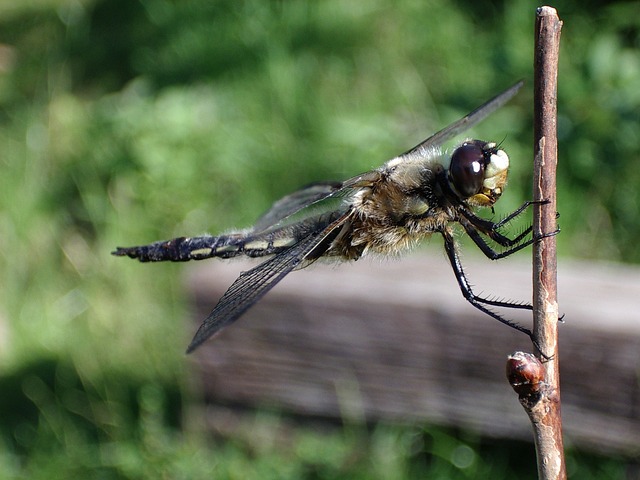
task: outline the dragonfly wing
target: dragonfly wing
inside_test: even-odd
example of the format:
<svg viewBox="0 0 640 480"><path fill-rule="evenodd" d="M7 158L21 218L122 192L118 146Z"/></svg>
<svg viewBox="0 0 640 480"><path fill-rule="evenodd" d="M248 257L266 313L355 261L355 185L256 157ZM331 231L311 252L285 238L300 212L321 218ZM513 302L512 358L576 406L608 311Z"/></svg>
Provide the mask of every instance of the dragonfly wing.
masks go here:
<svg viewBox="0 0 640 480"><path fill-rule="evenodd" d="M349 216L350 212L346 212L322 230L313 232L301 239L290 248L278 254L254 268L241 274L227 290L213 310L200 326L187 350L190 354L200 345L223 328L235 321L289 273L293 270L317 259L327 250Z"/></svg>
<svg viewBox="0 0 640 480"><path fill-rule="evenodd" d="M252 228L252 232L259 233L271 229L298 213L307 214L314 214L314 206L323 211L331 211L336 210L335 202L342 202L344 198L349 196L356 189L370 186L381 179L380 171L373 170L340 182L320 182L312 184L280 199L264 214L258 219ZM308 212L303 211L308 208ZM326 206L323 201L327 202Z"/></svg>
<svg viewBox="0 0 640 480"><path fill-rule="evenodd" d="M348 189L367 186L379 180L379 173L374 170L341 182L325 182L315 183L284 197L278 201L264 214L259 218L253 228L254 233L268 229L303 209L319 202L329 197L338 197L347 193ZM448 140L470 128L484 119L511 99L525 83L520 81L473 111L464 117L436 133L403 154L399 157L412 156L424 157L431 154L432 147L441 145Z"/></svg>
<svg viewBox="0 0 640 480"><path fill-rule="evenodd" d="M301 210L334 194L343 186L342 182L319 182L307 186L286 196L274 203L272 207L258 219L252 228L253 232L261 232L275 225Z"/></svg>
<svg viewBox="0 0 640 480"><path fill-rule="evenodd" d="M429 154L433 146L439 146L448 140L461 133L467 130L481 121L498 109L511 99L519 90L524 85L524 81L520 81L511 87L479 107L464 117L436 133L400 156L423 156Z"/></svg>

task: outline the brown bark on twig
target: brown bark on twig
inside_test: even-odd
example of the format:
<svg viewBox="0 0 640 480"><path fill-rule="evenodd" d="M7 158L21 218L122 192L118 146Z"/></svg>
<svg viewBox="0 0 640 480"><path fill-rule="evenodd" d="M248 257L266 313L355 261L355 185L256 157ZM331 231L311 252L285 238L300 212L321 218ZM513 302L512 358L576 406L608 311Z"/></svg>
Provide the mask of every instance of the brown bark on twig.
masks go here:
<svg viewBox="0 0 640 480"><path fill-rule="evenodd" d="M536 345L544 358L544 388L539 402L532 406L522 402L532 422L537 457L539 479L566 479L561 423L558 342L558 326L556 236L547 236L533 245L533 297L534 315L533 332ZM550 7L539 7L536 17L534 75L534 199L548 201L548 203L534 206L534 234L539 235L556 231L556 222L557 110L557 81L559 46L562 23L559 19L556 10Z"/></svg>

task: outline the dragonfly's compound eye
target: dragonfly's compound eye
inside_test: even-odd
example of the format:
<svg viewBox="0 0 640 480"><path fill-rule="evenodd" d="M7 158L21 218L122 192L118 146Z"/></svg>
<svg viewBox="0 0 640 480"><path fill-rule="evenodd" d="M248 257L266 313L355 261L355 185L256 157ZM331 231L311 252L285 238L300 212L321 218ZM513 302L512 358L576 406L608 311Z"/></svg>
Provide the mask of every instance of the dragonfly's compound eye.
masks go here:
<svg viewBox="0 0 640 480"><path fill-rule="evenodd" d="M457 192L464 198L468 198L478 193L482 190L485 173L485 153L482 148L478 144L470 142L465 142L453 152L450 165L449 173L450 179Z"/></svg>

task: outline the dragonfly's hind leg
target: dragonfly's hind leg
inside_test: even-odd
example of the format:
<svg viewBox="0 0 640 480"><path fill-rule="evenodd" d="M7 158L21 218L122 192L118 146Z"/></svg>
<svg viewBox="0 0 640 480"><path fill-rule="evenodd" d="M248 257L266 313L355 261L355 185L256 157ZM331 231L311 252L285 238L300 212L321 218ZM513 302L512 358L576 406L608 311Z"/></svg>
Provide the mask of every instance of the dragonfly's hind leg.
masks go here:
<svg viewBox="0 0 640 480"><path fill-rule="evenodd" d="M492 317L502 323L531 337L532 331L518 324L503 317L497 313L489 309L486 305L509 308L532 310L532 305L496 300L492 300L477 296L473 291L465 275L455 243L452 234L446 229L443 233L446 252L463 295L467 301L476 308Z"/></svg>

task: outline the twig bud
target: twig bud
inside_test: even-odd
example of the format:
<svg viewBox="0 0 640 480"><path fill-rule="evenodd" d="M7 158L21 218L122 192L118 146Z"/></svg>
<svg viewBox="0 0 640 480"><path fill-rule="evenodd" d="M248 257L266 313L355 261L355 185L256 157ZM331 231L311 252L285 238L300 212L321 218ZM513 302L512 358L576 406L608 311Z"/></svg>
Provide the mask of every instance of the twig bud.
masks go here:
<svg viewBox="0 0 640 480"><path fill-rule="evenodd" d="M546 386L545 379L545 371L543 366L539 359L533 354L524 352L516 352L508 357L506 368L506 372L509 383L518 395L521 402L525 407L530 408L539 401Z"/></svg>

